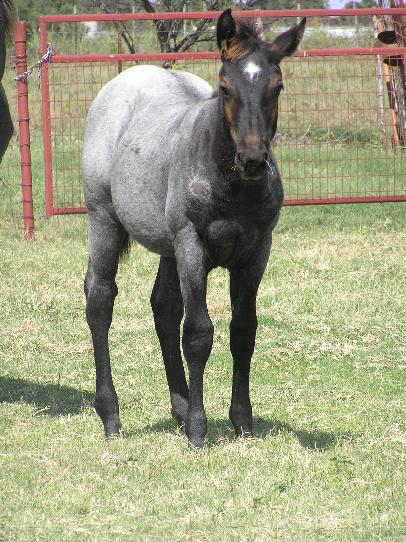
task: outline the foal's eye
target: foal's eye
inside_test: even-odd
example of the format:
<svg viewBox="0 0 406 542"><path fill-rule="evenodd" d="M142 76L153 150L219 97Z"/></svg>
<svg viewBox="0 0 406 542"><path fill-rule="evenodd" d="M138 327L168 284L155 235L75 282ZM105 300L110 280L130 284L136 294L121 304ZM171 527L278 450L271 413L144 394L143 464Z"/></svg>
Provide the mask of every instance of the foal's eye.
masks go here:
<svg viewBox="0 0 406 542"><path fill-rule="evenodd" d="M278 96L280 93L284 88L284 86L282 82L279 82L275 87L270 90L270 95L273 96Z"/></svg>
<svg viewBox="0 0 406 542"><path fill-rule="evenodd" d="M230 97L230 93L227 87L223 85L220 85L220 89L221 89L225 97Z"/></svg>

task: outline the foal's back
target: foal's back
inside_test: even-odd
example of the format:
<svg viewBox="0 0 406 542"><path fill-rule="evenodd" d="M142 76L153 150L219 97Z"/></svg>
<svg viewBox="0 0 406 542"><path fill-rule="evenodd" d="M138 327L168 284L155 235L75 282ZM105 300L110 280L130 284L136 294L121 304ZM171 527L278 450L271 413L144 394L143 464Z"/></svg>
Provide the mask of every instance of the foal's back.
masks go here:
<svg viewBox="0 0 406 542"><path fill-rule="evenodd" d="M86 123L83 162L86 202L90 211L97 206L100 213L100 202L110 213L114 213L128 232L148 248L160 252L171 251L170 236L165 224L164 213L167 189L167 177L168 167L176 151L174 140L177 129L189 110L212 96L212 89L207 83L198 77L185 72L169 71L153 66L138 66L124 71L102 89L91 106Z"/></svg>

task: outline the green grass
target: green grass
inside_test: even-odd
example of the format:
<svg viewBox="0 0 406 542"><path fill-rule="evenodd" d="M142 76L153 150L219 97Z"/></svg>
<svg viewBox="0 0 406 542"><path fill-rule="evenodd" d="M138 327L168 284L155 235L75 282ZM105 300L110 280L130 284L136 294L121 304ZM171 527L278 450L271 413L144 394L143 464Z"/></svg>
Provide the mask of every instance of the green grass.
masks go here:
<svg viewBox="0 0 406 542"><path fill-rule="evenodd" d="M1 375L0 380L0 540L37 541L43 540L94 541L121 540L178 541L293 541L402 541L406 539L406 476L404 467L406 442L405 277L406 238L404 204L286 208L275 235L273 253L258 296L259 328L251 378L256 438L236 442L227 417L231 388L231 363L228 348L229 303L226 272L218 269L210 276L209 307L216 329L213 351L205 374L205 400L210 425L204 451L191 453L171 422L164 372L148 302L158 258L135 245L130 259L119 268L119 289L111 335L113 371L121 405L122 421L130 437L109 442L104 441L101 424L91 406L94 393L94 371L89 333L85 323L82 284L87 258L85 217L64 217L40 223L36 243L24 243L11 233L3 232L0 247L1 295L0 332Z"/></svg>

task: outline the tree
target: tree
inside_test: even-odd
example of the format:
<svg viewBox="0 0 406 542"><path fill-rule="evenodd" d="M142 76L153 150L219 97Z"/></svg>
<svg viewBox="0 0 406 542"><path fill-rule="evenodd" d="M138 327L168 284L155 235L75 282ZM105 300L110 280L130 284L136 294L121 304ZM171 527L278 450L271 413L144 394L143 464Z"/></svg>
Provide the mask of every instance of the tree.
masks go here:
<svg viewBox="0 0 406 542"><path fill-rule="evenodd" d="M89 3L84 0L77 0L76 2L72 2L65 0L15 0L17 14L18 18L26 22L29 34L35 32L38 26L38 16L44 15L61 14L71 14L73 11L73 5L76 4L79 11L85 12L85 10L80 9Z"/></svg>
<svg viewBox="0 0 406 542"><path fill-rule="evenodd" d="M105 13L130 12L135 7L136 11L145 11L151 13L162 11L169 11L174 12L207 10L212 11L221 11L227 7L231 7L235 9L248 9L252 7L263 9L296 9L298 0L76 0L72 1L60 0L16 0L16 4L19 18L26 21L30 33L34 32L38 27L37 18L40 15L61 14L72 13L75 5L77 13L87 13L97 11L101 11ZM193 29L184 36L183 31L183 23L182 19L153 21L155 31L161 52L184 52L198 42L213 42L215 37L211 28L213 24L213 19L202 19L194 22ZM128 24L116 22L116 26L127 46L129 52L136 52L131 32L127 30ZM325 8L327 0L300 0L301 8Z"/></svg>
<svg viewBox="0 0 406 542"><path fill-rule="evenodd" d="M352 9L367 8L378 7L377 1L373 0L364 0L358 1L360 0L353 0L355 1L350 0L345 4L344 8L347 9Z"/></svg>
<svg viewBox="0 0 406 542"><path fill-rule="evenodd" d="M245 10L254 6L261 9L296 9L298 0L233 0L187 0L132 0L136 8L152 13L161 11L176 12L201 10L214 11L221 11L227 7ZM182 35L183 20L170 20L154 21L155 29L161 52L183 52L189 49L193 44L204 41L209 42L214 40L214 34L208 31L213 23L212 19L201 19L197 24L194 30L185 36ZM119 9L118 3L122 4L124 0L93 0L94 4L99 6L104 13L113 13ZM327 8L327 0L300 0L301 8ZM123 37L126 42L130 52L134 52L129 35L124 25L121 25Z"/></svg>
<svg viewBox="0 0 406 542"><path fill-rule="evenodd" d="M299 2L301 9L327 9L328 0L258 0L255 4L256 7L263 9L267 9L271 10L276 9L297 9Z"/></svg>
<svg viewBox="0 0 406 542"><path fill-rule="evenodd" d="M201 19L197 24L193 31L183 37L181 32L183 22L180 18L171 20L159 20L153 21L161 52L167 53L174 52L184 52L197 42L214 40L214 35L208 32L209 27L213 24L212 19ZM170 12L176 12L189 11L202 8L206 11L222 11L230 4L230 0L202 0L203 3L199 6L196 0L192 3L193 0L134 0L135 6L140 9L149 13L153 13L161 11ZM104 13L113 13L117 11L117 2L114 0L94 0L94 2ZM120 29L123 37L128 47L130 52L135 52L132 41L124 23L118 23L117 25ZM247 9L255 4L256 0L248 0L245 2L242 0L238 7L240 9ZM237 7L234 3L233 7Z"/></svg>
<svg viewBox="0 0 406 542"><path fill-rule="evenodd" d="M361 8L365 8L378 7L378 6L375 0L349 0L344 7L346 9L352 9L356 10ZM358 22L360 25L367 26L371 25L371 17L365 17L359 16Z"/></svg>

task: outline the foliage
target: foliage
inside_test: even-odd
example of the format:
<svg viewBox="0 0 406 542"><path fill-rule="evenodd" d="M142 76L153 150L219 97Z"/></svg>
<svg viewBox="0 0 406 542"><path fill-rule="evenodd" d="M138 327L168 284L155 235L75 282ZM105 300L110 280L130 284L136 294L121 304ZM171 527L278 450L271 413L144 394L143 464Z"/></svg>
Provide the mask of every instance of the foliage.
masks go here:
<svg viewBox="0 0 406 542"><path fill-rule="evenodd" d="M367 8L378 7L378 3L374 0L350 0L345 4L344 8L347 9L352 9Z"/></svg>
<svg viewBox="0 0 406 542"><path fill-rule="evenodd" d="M73 13L73 3L66 0L32 0L28 2L25 0L16 0L16 6L19 18L30 24L36 24L37 17L41 15L60 14ZM78 0L76 3L79 9L86 3L82 0Z"/></svg>
<svg viewBox="0 0 406 542"><path fill-rule="evenodd" d="M220 11L228 7L233 7L239 9L248 9L252 7L264 9L295 9L297 5L297 0L234 0L173 0L159 0L155 2L151 0L78 0L73 3L63 0L33 0L29 3L22 0L16 0L19 18L26 21L30 34L34 33L37 27L37 16L51 14L62 14L71 13L75 10L79 13L85 13L100 12L109 13L139 11L153 12L158 11L195 11L206 10ZM156 35L162 52L181 52L187 50L198 41L211 41L215 38L212 32L208 32L208 28L212 25L212 21L208 20L196 21L196 28L184 37L181 32L183 21L177 20L173 21L154 21ZM327 0L300 0L301 8L327 8ZM127 30L126 24L117 24L130 52L134 52L132 42Z"/></svg>
<svg viewBox="0 0 406 542"><path fill-rule="evenodd" d="M326 9L328 6L328 0L256 0L255 6L262 9L297 9L298 3L300 3L300 9Z"/></svg>
<svg viewBox="0 0 406 542"><path fill-rule="evenodd" d="M346 9L352 9L356 10L362 8L370 8L379 7L379 6L376 0L348 0L344 7ZM359 16L357 19L358 24L365 26L371 25L371 17L365 17Z"/></svg>

